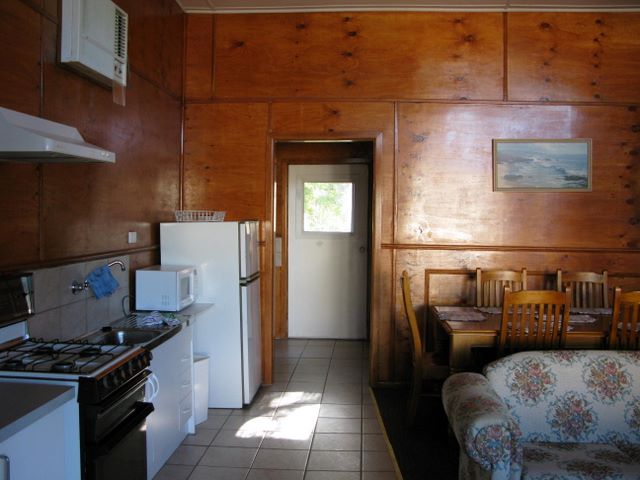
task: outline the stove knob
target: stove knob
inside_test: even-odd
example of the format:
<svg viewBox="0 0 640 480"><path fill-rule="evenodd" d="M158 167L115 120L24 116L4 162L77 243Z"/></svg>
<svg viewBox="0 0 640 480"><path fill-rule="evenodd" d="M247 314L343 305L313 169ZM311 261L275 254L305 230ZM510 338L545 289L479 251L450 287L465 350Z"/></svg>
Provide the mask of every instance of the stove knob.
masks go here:
<svg viewBox="0 0 640 480"><path fill-rule="evenodd" d="M112 372L109 376L108 378L110 379L110 385L113 387L117 387L121 383L116 372Z"/></svg>

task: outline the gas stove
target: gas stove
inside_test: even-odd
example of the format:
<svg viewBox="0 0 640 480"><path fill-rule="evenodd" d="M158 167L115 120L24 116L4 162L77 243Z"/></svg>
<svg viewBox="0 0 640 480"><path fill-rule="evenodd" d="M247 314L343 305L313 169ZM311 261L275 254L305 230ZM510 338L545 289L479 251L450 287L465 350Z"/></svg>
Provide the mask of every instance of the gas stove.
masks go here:
<svg viewBox="0 0 640 480"><path fill-rule="evenodd" d="M0 376L5 377L27 378L35 380L66 380L79 382L78 403L95 403L114 392L122 385L148 367L152 354L142 348L128 345L110 345L81 342L62 342L28 338L26 339L16 339L0 346Z"/></svg>

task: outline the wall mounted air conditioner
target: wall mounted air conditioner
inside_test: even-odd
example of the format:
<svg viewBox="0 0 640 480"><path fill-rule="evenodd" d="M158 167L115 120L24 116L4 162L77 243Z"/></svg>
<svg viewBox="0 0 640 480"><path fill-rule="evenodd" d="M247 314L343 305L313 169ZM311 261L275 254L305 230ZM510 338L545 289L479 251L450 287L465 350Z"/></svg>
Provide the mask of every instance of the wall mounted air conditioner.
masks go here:
<svg viewBox="0 0 640 480"><path fill-rule="evenodd" d="M62 0L62 15L60 61L108 86L115 84L125 86L127 75L127 47L128 15L110 0Z"/></svg>

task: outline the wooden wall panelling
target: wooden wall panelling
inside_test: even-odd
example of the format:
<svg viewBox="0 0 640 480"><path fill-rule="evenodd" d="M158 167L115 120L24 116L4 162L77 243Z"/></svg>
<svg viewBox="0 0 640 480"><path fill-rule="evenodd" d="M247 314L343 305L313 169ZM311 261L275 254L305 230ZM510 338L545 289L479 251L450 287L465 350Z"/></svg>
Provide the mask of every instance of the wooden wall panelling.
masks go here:
<svg viewBox="0 0 640 480"><path fill-rule="evenodd" d="M640 13L581 13L537 12L533 13L513 13L508 15L508 58L509 100L544 101L610 102L640 102L640 58L637 53L640 49Z"/></svg>
<svg viewBox="0 0 640 480"><path fill-rule="evenodd" d="M395 340L398 318L395 312L396 308L395 295L398 290L396 279L395 251L388 249L380 249L374 256L374 267L372 271L373 278L372 283L370 338L369 360L370 364L370 383L374 385L397 382L400 377L397 375L395 358L397 346Z"/></svg>
<svg viewBox="0 0 640 480"><path fill-rule="evenodd" d="M110 90L99 87L91 81L55 65L56 25L45 21L45 34L49 40L46 44L44 77L47 87L44 100L44 113L47 118L76 126L83 134L87 141L115 151L117 156L116 164L86 164L82 165L54 164L43 166L44 184L43 250L46 259L86 255L127 248L127 231L137 231L139 236L136 247L158 243L156 222L173 220L173 212L178 206L181 105L179 101L141 78L134 73L130 73L127 89L127 106L123 107L113 103Z"/></svg>
<svg viewBox="0 0 640 480"><path fill-rule="evenodd" d="M0 269L13 264L30 263L37 261L39 257L39 214L40 196L39 192L40 172L39 168L35 165L0 162L0 216L3 226L0 230Z"/></svg>
<svg viewBox="0 0 640 480"><path fill-rule="evenodd" d="M170 93L173 97L180 98L182 94L184 13L174 0L159 0L154 2L134 0L116 0L116 3L129 15L129 59L130 69Z"/></svg>
<svg viewBox="0 0 640 480"><path fill-rule="evenodd" d="M223 210L227 212L227 220L248 219L265 219L266 209L265 201L266 189L266 139L268 123L268 108L267 104L239 103L237 104L191 104L186 107L184 154L184 208L189 209Z"/></svg>
<svg viewBox="0 0 640 480"><path fill-rule="evenodd" d="M446 244L565 247L637 248L640 237L637 200L639 186L633 178L638 167L637 152L639 147L637 127L640 118L636 108L618 107L559 106L518 106L401 104L399 118L398 199L398 243L419 244ZM492 142L493 138L593 138L593 191L584 193L517 193L492 191Z"/></svg>
<svg viewBox="0 0 640 480"><path fill-rule="evenodd" d="M305 97L320 98L412 99L416 98L467 99L503 99L503 22L501 13L407 13L387 12L383 13L346 13L226 15L217 17L215 34L216 96L223 98Z"/></svg>
<svg viewBox="0 0 640 480"><path fill-rule="evenodd" d="M40 115L40 54L41 48L40 37L41 27L39 14L20 0L5 0L0 3L0 41L3 51L3 64L0 94L0 106L35 115Z"/></svg>
<svg viewBox="0 0 640 480"><path fill-rule="evenodd" d="M200 99L210 99L213 95L213 61L214 23L215 15L187 15L186 27L185 70L185 96L187 100Z"/></svg>

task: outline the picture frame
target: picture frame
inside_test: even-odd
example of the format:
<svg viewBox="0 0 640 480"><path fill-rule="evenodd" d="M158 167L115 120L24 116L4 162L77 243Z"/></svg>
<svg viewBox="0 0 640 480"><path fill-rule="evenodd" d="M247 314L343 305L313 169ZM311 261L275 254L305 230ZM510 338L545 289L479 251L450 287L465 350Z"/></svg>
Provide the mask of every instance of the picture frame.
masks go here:
<svg viewBox="0 0 640 480"><path fill-rule="evenodd" d="M544 192L588 192L592 190L592 150L591 139L493 139L493 191Z"/></svg>

